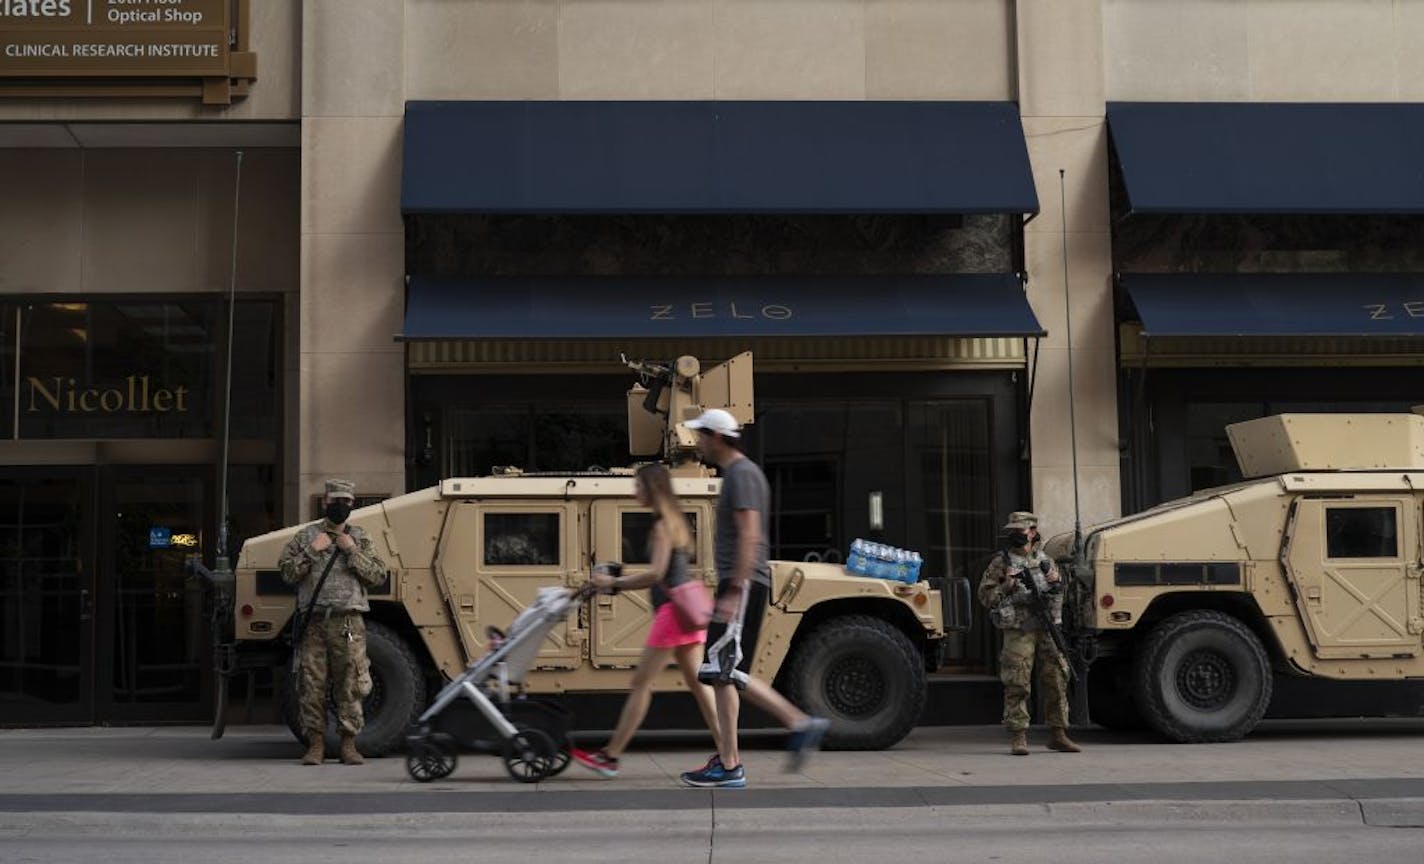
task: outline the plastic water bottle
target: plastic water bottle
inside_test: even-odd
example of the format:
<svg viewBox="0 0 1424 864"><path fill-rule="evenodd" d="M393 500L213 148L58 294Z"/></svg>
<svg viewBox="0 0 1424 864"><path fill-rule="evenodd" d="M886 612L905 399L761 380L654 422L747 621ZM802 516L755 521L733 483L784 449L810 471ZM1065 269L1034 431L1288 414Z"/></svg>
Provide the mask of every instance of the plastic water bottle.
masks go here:
<svg viewBox="0 0 1424 864"><path fill-rule="evenodd" d="M882 545L881 549L880 564L880 578L888 580L895 580L895 547L888 545Z"/></svg>
<svg viewBox="0 0 1424 864"><path fill-rule="evenodd" d="M884 548L883 544L877 543L871 543L868 550L868 565L866 575L876 578L884 578Z"/></svg>
<svg viewBox="0 0 1424 864"><path fill-rule="evenodd" d="M893 553L894 567L894 577L896 581L904 583L909 583L909 553L905 550L896 548Z"/></svg>
<svg viewBox="0 0 1424 864"><path fill-rule="evenodd" d="M912 584L919 582L923 561L922 556L915 550L910 553L910 573L909 580Z"/></svg>
<svg viewBox="0 0 1424 864"><path fill-rule="evenodd" d="M866 554L867 542L859 537L852 542L846 566L847 570L856 575L865 575L867 567Z"/></svg>

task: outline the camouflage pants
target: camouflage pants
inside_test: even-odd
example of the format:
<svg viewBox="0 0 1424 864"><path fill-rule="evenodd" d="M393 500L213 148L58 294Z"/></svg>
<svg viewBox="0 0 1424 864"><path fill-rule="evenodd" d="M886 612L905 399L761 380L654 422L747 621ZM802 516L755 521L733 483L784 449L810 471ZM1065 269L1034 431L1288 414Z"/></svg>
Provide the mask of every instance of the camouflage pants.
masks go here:
<svg viewBox="0 0 1424 864"><path fill-rule="evenodd" d="M360 612L333 612L329 617L318 612L306 628L297 653L297 683L301 729L305 732L325 730L328 682L341 733L359 733L364 725L362 701L371 689L364 620Z"/></svg>
<svg viewBox="0 0 1424 864"><path fill-rule="evenodd" d="M1068 710L1064 662L1048 634L1041 630L1006 629L1002 631L1003 643L1000 659L1000 677L1004 687L1004 701L1003 724L1011 730L1023 730L1029 726L1030 719L1028 703L1032 687L1032 678L1036 659L1040 685L1044 691L1046 720L1049 726L1068 727Z"/></svg>

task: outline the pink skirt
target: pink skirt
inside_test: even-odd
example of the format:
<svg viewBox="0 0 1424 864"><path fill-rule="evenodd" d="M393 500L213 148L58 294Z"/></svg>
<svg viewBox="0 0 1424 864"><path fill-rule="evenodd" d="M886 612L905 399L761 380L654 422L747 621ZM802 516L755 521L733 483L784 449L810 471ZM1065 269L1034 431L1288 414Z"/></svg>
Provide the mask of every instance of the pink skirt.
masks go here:
<svg viewBox="0 0 1424 864"><path fill-rule="evenodd" d="M659 648L674 647L690 644L703 644L706 638L707 629L687 630L679 623L673 603L667 602L657 609L650 627L645 644L648 647Z"/></svg>

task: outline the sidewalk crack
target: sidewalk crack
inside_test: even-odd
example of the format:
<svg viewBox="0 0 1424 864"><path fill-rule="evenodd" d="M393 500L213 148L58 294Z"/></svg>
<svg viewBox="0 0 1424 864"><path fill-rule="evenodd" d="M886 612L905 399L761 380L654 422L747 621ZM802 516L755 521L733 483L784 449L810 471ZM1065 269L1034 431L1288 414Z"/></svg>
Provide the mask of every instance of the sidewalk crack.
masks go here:
<svg viewBox="0 0 1424 864"><path fill-rule="evenodd" d="M713 864L715 845L716 807L716 793L709 793L710 805L709 809L710 817L708 844L708 864Z"/></svg>

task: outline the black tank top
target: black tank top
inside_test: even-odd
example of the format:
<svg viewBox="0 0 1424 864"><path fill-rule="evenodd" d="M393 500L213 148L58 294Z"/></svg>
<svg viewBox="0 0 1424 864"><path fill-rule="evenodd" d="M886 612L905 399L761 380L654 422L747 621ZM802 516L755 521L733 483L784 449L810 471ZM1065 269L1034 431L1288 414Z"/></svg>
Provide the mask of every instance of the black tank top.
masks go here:
<svg viewBox="0 0 1424 864"><path fill-rule="evenodd" d="M690 577L688 573L688 556L684 550L677 549L672 552L666 572L661 580L650 588L651 601L655 610L670 601L665 589L674 588L688 581Z"/></svg>

